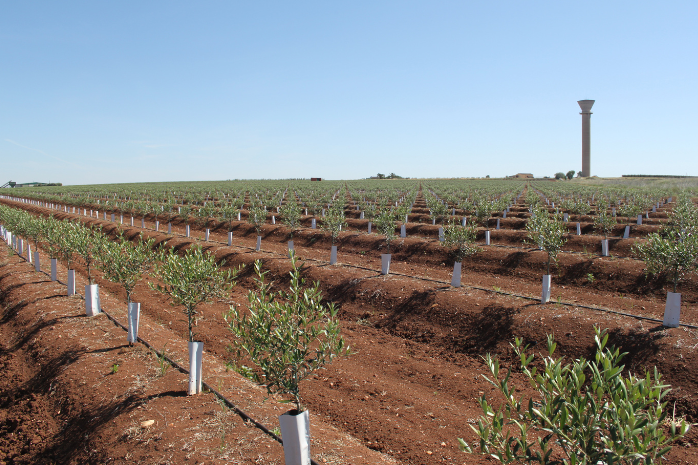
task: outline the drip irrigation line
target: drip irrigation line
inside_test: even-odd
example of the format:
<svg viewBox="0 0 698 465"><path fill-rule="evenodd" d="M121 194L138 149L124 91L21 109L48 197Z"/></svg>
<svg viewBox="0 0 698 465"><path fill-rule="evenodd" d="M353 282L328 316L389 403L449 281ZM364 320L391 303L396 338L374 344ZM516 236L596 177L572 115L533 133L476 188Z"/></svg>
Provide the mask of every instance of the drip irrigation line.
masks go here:
<svg viewBox="0 0 698 465"><path fill-rule="evenodd" d="M595 311L623 316L635 319L663 323L663 320L629 313L596 306L582 304L566 301L560 301L555 303L571 307L577 307ZM526 295L495 290L473 285L462 285L461 287L469 289L477 290L534 301L540 301L540 298ZM392 275L450 286L450 282L431 278L405 274L392 271ZM252 247L241 245L233 245L229 247L235 247L277 256L281 258L287 257L287 255L273 251L261 250L257 251L256 247ZM341 263L343 267L358 269L376 273L381 276L379 271L366 267L358 265ZM313 258L307 258L303 261L310 261L323 264L328 266L329 261ZM198 239L190 236L188 237L179 233L170 233L171 236L178 236L187 239L192 239L195 241ZM698 330L698 325L679 323L680 326ZM228 247L227 243L209 239L210 242ZM160 233L151 228L141 228L133 225L133 228L142 229ZM519 248L514 246L498 245L492 247L504 247ZM99 221L111 221L95 218ZM115 222L115 226L124 226ZM582 252L567 252L570 253L584 253ZM628 258L615 256L614 258Z"/></svg>
<svg viewBox="0 0 698 465"><path fill-rule="evenodd" d="M283 439L277 435L263 424L256 420L241 409L232 401L219 392L209 384L202 380L202 386L212 393L245 421L249 422L283 446ZM154 346L144 339L138 336L137 341L141 343L156 354L158 358L165 360L173 367L182 373L188 375L190 371L185 368L169 357L164 352L159 352ZM128 328L100 306L99 310L112 322L123 330L128 332ZM18 257L29 263L27 259L18 253L15 252ZM85 300L84 296L77 292L73 295L77 295L80 299ZM319 465L316 461L311 458L311 465ZM50 275L46 272L41 269L40 273L50 277ZM67 284L57 279L56 282L64 286Z"/></svg>
<svg viewBox="0 0 698 465"><path fill-rule="evenodd" d="M534 247L526 247L503 244L491 244L487 247L510 249L529 251L537 249ZM112 222L110 220L92 216L88 217L75 213L58 210L58 212L65 214L75 215L81 218L89 218L93 220ZM585 255L589 255L589 252L569 250L561 250L562 254ZM622 255L613 255L612 258L625 259L636 261L642 261L635 257ZM140 228L134 224L133 226L125 225L127 226L167 234L163 231L157 231L153 228ZM416 237L428 240L436 240L429 236L412 235L411 237ZM610 239L615 239L622 240L623 236L609 236ZM29 204L35 207L45 208L51 210L49 207L39 205ZM521 231L516 229L499 229L503 231ZM170 235L174 235L187 237L178 233L170 233ZM602 258L602 256L594 253L594 258ZM578 236L577 234L568 233L569 237ZM224 242L210 240L209 242L216 242L224 244ZM362 230L356 229L357 233L362 233ZM595 236L587 234L586 237ZM240 246L239 247L248 248L250 247ZM480 244L482 247L486 244ZM114 223L117 224L115 219Z"/></svg>

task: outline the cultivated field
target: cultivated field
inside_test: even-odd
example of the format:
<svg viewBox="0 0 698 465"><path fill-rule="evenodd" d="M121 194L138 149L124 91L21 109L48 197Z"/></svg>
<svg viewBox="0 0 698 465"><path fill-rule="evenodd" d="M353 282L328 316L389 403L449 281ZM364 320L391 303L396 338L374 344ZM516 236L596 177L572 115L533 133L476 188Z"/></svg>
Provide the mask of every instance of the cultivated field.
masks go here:
<svg viewBox="0 0 698 465"><path fill-rule="evenodd" d="M594 327L608 330L610 344L625 352L625 374L658 369L672 389L666 398L674 418L697 423L698 278L687 272L675 290L681 293L680 327L663 327L667 291L674 291L672 271L649 274L637 247L675 223L675 212L698 201L698 188L689 180L632 180L518 181L514 180L247 181L0 189L0 222L41 252L43 271L52 252L51 234L32 233L32 221L15 212L19 210L46 221L96 226L113 242L122 234L134 244L152 238L154 248L172 249L181 255L198 243L229 271L241 268L231 293L201 306L194 331L205 347L203 374L205 382L271 430L277 427L276 416L288 409L242 376L250 361L228 350L234 339L223 314L233 305L245 310L249 293L257 290L253 265L258 259L277 290L289 286L289 240L302 264L302 274L308 282L319 281L324 300L337 306L343 335L354 354L337 359L302 382L303 401L311 413L312 457L319 463L384 463L429 464L495 463L488 457L459 451L457 438L478 443L472 429L482 413L478 400L483 394L497 407L504 398L482 376L490 374L482 356L496 354L505 368L511 367L522 397L534 394L519 369L511 343L519 336L541 360L550 333L557 342L557 356L594 358ZM0 252L0 287L4 310L0 323L4 339L0 361L7 376L2 382L0 459L8 463L249 463L284 463L281 445L215 400L211 392L186 397L186 375L169 368L140 344L126 345L126 333L102 317L84 318L84 304L4 246ZM147 268L129 299L142 305L140 337L187 368L188 319L176 305L148 285L162 280ZM126 291L94 265L89 274L100 287L102 306L111 316L126 325ZM667 463L698 463L698 433L693 428L668 452ZM79 294L88 282L88 266L77 255L71 264L59 259L57 280L67 283L67 265L76 270ZM540 237L550 220L562 230L561 250L555 255ZM549 269L551 280L549 301L541 303L542 281ZM455 261L462 262L460 286L452 282ZM392 254L388 273L381 272L383 254ZM154 426L140 427L141 420L157 419ZM331 258L331 247L336 246L336 264Z"/></svg>

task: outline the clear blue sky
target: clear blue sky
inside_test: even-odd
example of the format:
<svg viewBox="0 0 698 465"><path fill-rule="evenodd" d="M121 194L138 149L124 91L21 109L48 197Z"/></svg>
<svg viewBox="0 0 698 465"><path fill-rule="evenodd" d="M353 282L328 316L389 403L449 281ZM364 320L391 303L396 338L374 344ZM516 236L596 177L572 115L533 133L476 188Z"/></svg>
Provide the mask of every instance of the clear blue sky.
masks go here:
<svg viewBox="0 0 698 465"><path fill-rule="evenodd" d="M414 177L504 176L524 171L540 176L581 168L581 118L576 100L595 99L592 120L592 174L609 177L624 174L698 174L698 26L698 2L596 1L222 1L218 2L130 1L4 1L0 8L0 182L57 181L68 184L249 178L323 177L333 179L364 178L379 172Z"/></svg>

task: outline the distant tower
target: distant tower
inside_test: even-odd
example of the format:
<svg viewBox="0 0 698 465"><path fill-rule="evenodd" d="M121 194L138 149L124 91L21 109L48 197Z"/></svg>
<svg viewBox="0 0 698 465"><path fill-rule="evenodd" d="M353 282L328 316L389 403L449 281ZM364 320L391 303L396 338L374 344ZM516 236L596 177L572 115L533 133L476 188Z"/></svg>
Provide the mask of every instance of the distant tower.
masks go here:
<svg viewBox="0 0 698 465"><path fill-rule="evenodd" d="M582 115L582 177L590 177L590 117L592 114L591 109L596 100L580 100L578 103L582 111L580 114Z"/></svg>

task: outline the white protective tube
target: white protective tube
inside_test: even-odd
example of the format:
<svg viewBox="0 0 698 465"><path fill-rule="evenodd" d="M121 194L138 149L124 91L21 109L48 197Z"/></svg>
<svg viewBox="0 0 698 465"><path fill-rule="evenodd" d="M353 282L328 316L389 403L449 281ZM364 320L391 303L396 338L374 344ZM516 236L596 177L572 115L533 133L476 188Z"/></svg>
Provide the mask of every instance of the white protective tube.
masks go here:
<svg viewBox="0 0 698 465"><path fill-rule="evenodd" d="M332 265L336 264L337 260L337 246L331 246L331 252L330 261L330 265Z"/></svg>
<svg viewBox="0 0 698 465"><path fill-rule="evenodd" d="M462 263L460 262L455 262L453 272L451 284L452 287L461 287L461 277Z"/></svg>
<svg viewBox="0 0 698 465"><path fill-rule="evenodd" d="M542 292L541 303L546 303L550 300L551 288L551 275L544 275L542 281Z"/></svg>
<svg viewBox="0 0 698 465"><path fill-rule="evenodd" d="M280 428L283 441L285 465L311 465L310 450L309 417L308 409L299 414L295 411L291 411L279 416Z"/></svg>
<svg viewBox="0 0 698 465"><path fill-rule="evenodd" d="M127 339L130 344L137 342L138 336L138 332L140 313L140 303L131 302L128 306L128 330Z"/></svg>
<svg viewBox="0 0 698 465"><path fill-rule="evenodd" d="M663 322L663 325L667 327L678 327L680 319L681 299L681 294L679 293L667 292L667 296L666 300L665 311Z"/></svg>
<svg viewBox="0 0 698 465"><path fill-rule="evenodd" d="M381 254L381 274L385 275L389 274L389 271L391 259L391 254Z"/></svg>
<svg viewBox="0 0 698 465"><path fill-rule="evenodd" d="M68 273L67 294L69 296L75 295L75 270L68 269Z"/></svg>
<svg viewBox="0 0 698 465"><path fill-rule="evenodd" d="M201 393L202 377L202 364L203 342L188 342L189 352L189 362L190 370L189 374L188 395L193 395Z"/></svg>
<svg viewBox="0 0 698 465"><path fill-rule="evenodd" d="M90 285L85 285L85 308L87 316L95 316L100 313L100 309L99 288L98 284L94 284Z"/></svg>

